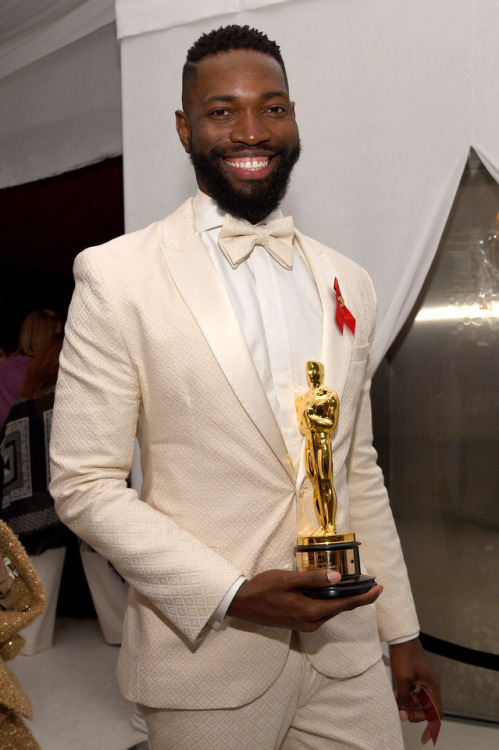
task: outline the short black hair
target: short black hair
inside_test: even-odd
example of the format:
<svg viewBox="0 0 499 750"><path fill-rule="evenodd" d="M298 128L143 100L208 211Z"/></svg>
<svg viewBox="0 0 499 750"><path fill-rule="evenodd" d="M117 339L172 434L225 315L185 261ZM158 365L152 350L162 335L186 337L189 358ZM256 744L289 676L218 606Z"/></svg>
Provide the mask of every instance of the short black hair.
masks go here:
<svg viewBox="0 0 499 750"><path fill-rule="evenodd" d="M286 70L279 46L262 32L247 25L243 26L233 24L213 30L200 36L188 51L182 74L182 93L183 97L187 83L197 75L197 63L206 57L235 49L250 49L270 55L278 62L282 70L286 87L289 90Z"/></svg>

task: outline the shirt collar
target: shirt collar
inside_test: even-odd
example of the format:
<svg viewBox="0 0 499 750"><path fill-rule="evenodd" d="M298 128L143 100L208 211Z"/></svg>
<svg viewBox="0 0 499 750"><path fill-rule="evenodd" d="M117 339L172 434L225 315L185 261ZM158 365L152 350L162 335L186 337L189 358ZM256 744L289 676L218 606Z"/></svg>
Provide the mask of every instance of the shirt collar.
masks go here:
<svg viewBox="0 0 499 750"><path fill-rule="evenodd" d="M195 224L196 228L199 233L216 228L221 228L224 221L225 213L221 210L213 199L199 190L193 200L193 205ZM276 219L283 218L283 213L279 207L257 224L265 224Z"/></svg>

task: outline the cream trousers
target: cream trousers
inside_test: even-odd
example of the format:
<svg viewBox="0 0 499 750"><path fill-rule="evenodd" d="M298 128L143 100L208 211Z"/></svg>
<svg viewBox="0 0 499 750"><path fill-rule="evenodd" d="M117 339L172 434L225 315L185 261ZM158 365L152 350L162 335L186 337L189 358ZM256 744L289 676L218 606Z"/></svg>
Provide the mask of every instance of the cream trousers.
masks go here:
<svg viewBox="0 0 499 750"><path fill-rule="evenodd" d="M210 710L173 710L139 706L145 716L148 728L149 750L335 750L341 748L352 750L404 750L398 711L385 666L381 660L365 672L353 678L339 680L328 678L314 669L304 654L300 652L294 639L285 668L274 684L258 699L238 708Z"/></svg>

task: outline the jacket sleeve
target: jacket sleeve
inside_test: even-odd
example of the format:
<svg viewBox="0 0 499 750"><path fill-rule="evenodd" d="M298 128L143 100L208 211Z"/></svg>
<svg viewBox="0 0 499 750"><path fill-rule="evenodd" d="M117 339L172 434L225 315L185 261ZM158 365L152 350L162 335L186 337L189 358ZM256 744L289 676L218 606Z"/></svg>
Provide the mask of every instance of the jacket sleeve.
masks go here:
<svg viewBox="0 0 499 750"><path fill-rule="evenodd" d="M387 642L418 634L419 626L407 572L381 469L377 464L377 454L373 446L372 419L370 394L371 378L366 374L362 388L356 414L352 439L347 459L347 477L349 497L351 527L361 545L359 550L362 563L385 589L376 603L380 639ZM374 291L369 280L374 308L376 304ZM369 338L373 339L371 330Z"/></svg>
<svg viewBox="0 0 499 750"><path fill-rule="evenodd" d="M69 313L56 393L51 439L51 492L59 516L74 532L110 561L127 581L140 593L147 597L160 613L191 640L196 639L228 590L241 573L223 558L153 507L141 501L136 492L126 485L132 462L134 441L141 408L141 397L139 379L127 350L127 321L117 317L94 249L80 254L75 263L76 286Z"/></svg>

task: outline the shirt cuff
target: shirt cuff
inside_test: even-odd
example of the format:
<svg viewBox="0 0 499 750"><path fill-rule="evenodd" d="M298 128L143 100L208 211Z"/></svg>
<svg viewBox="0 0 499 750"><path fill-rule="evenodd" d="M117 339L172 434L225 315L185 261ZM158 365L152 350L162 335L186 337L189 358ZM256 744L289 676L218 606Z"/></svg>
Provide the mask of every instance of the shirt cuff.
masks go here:
<svg viewBox="0 0 499 750"><path fill-rule="evenodd" d="M389 646L401 644L415 639L419 637L419 630L417 633L407 636L403 637L393 640L387 642Z"/></svg>
<svg viewBox="0 0 499 750"><path fill-rule="evenodd" d="M228 609L232 601L240 587L247 579L243 576L240 576L232 585L222 600L209 620L208 623L214 630L218 630L222 628L224 624L224 619Z"/></svg>

